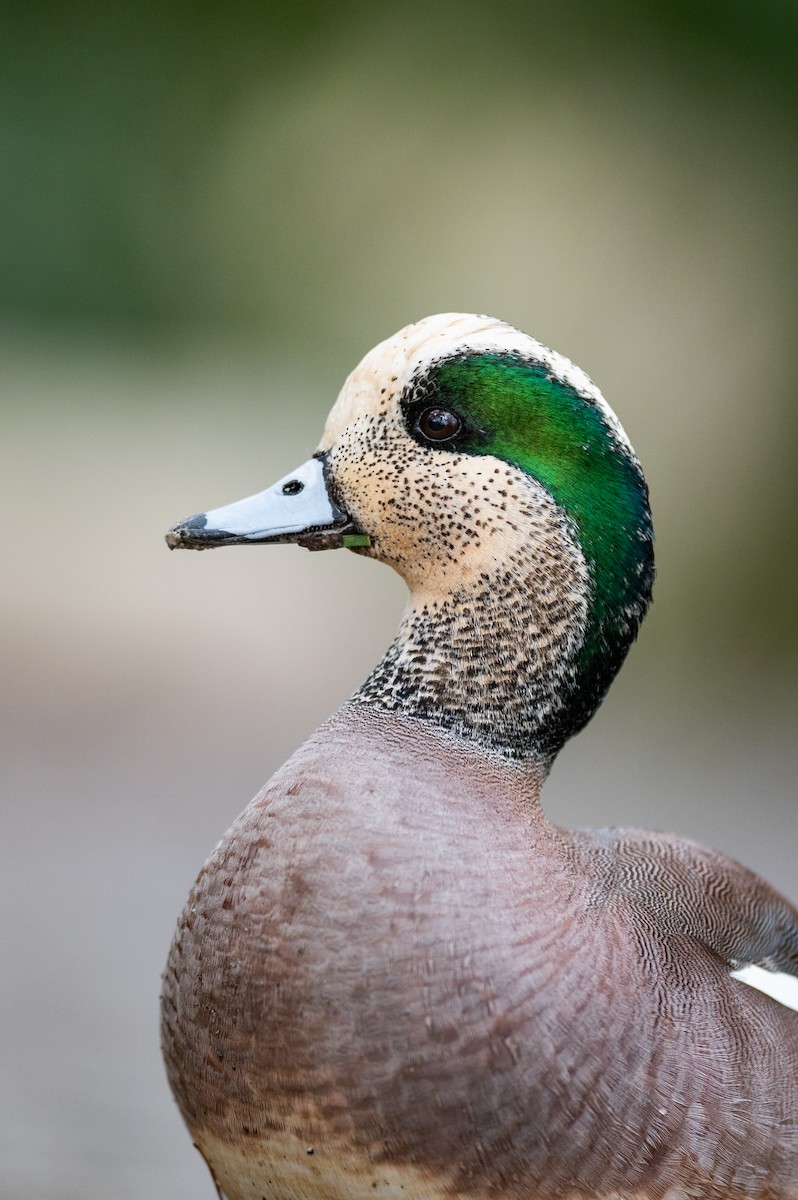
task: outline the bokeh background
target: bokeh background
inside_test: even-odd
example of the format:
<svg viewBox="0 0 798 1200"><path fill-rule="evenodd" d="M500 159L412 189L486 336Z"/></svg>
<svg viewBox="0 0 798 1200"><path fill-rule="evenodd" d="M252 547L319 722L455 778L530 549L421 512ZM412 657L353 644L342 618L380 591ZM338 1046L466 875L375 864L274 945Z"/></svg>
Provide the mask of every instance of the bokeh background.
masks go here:
<svg viewBox="0 0 798 1200"><path fill-rule="evenodd" d="M186 890L218 837L272 770L360 681L388 641L403 603L403 585L386 570L345 553L312 556L289 546L169 556L161 535L178 517L258 491L309 455L344 375L373 343L426 313L451 309L499 314L574 358L603 388L636 444L652 486L659 570L654 609L604 710L563 755L548 786L548 812L561 823L625 823L677 829L743 858L798 900L796 794L796 243L798 239L798 7L789 0L628 0L359 3L41 3L6 0L0 20L0 351L3 383L2 771L0 1008L0 1195L9 1200L210 1200L213 1190L168 1095L157 1046L158 977Z"/></svg>

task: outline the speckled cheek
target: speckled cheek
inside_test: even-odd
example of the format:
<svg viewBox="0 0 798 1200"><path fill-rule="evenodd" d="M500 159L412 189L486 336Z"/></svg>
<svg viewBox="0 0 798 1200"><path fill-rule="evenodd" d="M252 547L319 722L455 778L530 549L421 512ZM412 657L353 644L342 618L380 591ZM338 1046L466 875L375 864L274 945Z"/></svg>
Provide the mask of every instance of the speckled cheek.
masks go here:
<svg viewBox="0 0 798 1200"><path fill-rule="evenodd" d="M371 555L389 563L404 573L402 567L408 560L425 557L424 544L431 539L436 509L430 494L445 489L445 480L435 481L435 464L432 456L409 438L397 413L388 411L384 414L362 415L344 427L330 449L331 473L337 500L372 540Z"/></svg>
<svg viewBox="0 0 798 1200"><path fill-rule="evenodd" d="M512 556L549 537L554 503L537 482L516 468L493 457L463 455L422 447L408 435L396 409L383 416L362 416L345 427L331 449L331 465L337 500L373 540L368 554L394 567L412 589L441 594L470 584L480 576L495 575L498 567Z"/></svg>

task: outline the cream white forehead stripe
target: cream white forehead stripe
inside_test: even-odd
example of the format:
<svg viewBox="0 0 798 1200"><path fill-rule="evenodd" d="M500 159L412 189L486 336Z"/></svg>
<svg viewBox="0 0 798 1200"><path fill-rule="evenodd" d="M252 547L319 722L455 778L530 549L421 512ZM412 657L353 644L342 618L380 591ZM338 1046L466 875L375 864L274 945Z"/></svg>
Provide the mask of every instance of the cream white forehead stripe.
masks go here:
<svg viewBox="0 0 798 1200"><path fill-rule="evenodd" d="M446 313L430 316L404 328L372 349L355 369L345 383L328 427L328 433L371 408L382 387L389 385L394 394L401 393L414 377L423 373L436 362L466 353L516 353L540 362L551 375L561 380L598 407L618 441L633 455L628 438L614 413L585 372L569 360L521 331L497 319L473 314Z"/></svg>

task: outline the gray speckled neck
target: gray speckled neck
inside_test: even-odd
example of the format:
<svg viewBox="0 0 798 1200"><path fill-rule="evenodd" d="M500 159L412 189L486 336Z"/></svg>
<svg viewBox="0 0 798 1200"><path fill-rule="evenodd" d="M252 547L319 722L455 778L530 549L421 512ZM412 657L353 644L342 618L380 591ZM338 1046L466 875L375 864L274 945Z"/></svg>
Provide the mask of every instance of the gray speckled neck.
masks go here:
<svg viewBox="0 0 798 1200"><path fill-rule="evenodd" d="M494 576L482 575L476 589L456 591L438 601L412 597L393 643L352 700L421 719L511 759L534 759L550 764L559 745L552 750L552 726L556 726L563 699L574 678L574 660L583 636L586 602L581 576L584 564L572 543L550 530L550 538L531 549L523 546Z"/></svg>

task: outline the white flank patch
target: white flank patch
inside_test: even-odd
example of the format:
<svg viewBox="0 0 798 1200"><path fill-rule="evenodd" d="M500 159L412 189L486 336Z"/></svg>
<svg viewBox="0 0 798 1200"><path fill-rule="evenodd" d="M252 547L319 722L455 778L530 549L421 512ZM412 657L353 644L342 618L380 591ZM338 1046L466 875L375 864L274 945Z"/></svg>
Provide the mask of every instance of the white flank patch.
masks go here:
<svg viewBox="0 0 798 1200"><path fill-rule="evenodd" d="M747 965L731 972L732 977L764 993L788 1008L798 1011L798 977L782 972L773 972L754 965Z"/></svg>

